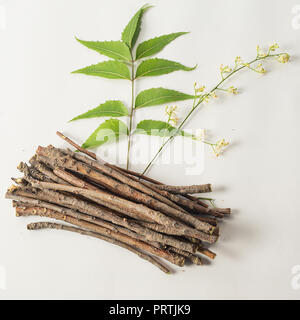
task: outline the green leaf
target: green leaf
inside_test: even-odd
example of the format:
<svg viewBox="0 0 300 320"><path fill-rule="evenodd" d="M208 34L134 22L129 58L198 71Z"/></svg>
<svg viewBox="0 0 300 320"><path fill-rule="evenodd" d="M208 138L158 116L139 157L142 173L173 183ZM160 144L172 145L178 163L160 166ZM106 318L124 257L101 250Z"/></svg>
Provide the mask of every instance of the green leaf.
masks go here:
<svg viewBox="0 0 300 320"><path fill-rule="evenodd" d="M156 76L170 73L179 70L190 71L194 70L197 66L190 68L176 62L164 59L160 59L157 58L153 59L149 59L142 62L141 63L138 67L136 71L136 78L148 76Z"/></svg>
<svg viewBox="0 0 300 320"><path fill-rule="evenodd" d="M187 32L179 32L177 33L173 33L165 35L160 36L143 42L138 45L136 52L136 60L149 56L153 55L159 52L168 44L180 36L189 33Z"/></svg>
<svg viewBox="0 0 300 320"><path fill-rule="evenodd" d="M135 45L137 39L141 29L141 20L143 15L145 11L151 7L152 6L146 5L145 5L136 13L127 25L122 33L122 41L127 44L130 49Z"/></svg>
<svg viewBox="0 0 300 320"><path fill-rule="evenodd" d="M96 51L101 54L117 60L120 60L131 61L131 54L129 49L127 45L124 43L120 41L105 41L101 42L97 41L86 41L76 38L76 40L88 48Z"/></svg>
<svg viewBox="0 0 300 320"><path fill-rule="evenodd" d="M120 101L114 100L109 100L95 108L72 119L71 121L82 119L90 118L103 117L119 117L128 116L128 111L124 104Z"/></svg>
<svg viewBox="0 0 300 320"><path fill-rule="evenodd" d="M144 107L164 104L170 102L186 100L191 99L193 99L197 96L187 94L173 90L162 88L151 88L153 89L148 89L141 92L137 95L135 102L135 108L140 108Z"/></svg>
<svg viewBox="0 0 300 320"><path fill-rule="evenodd" d="M130 80L131 79L130 74L130 72L126 64L118 61L108 60L110 61L106 61L96 64L97 65L92 65L85 68L74 71L71 73L80 73L88 75L97 76L112 79L126 79Z"/></svg>
<svg viewBox="0 0 300 320"><path fill-rule="evenodd" d="M173 135L180 136L193 137L192 135L187 133L182 130L178 130L167 122L152 120L143 120L137 124L137 129L133 132L136 134L143 134L155 136L166 137L175 136Z"/></svg>
<svg viewBox="0 0 300 320"><path fill-rule="evenodd" d="M115 119L109 119L111 120L107 120L98 127L90 136L84 143L82 146L84 148L92 148L103 145L104 143L109 142L113 142L118 141L121 136L128 135L128 130L127 125L123 122L119 120Z"/></svg>

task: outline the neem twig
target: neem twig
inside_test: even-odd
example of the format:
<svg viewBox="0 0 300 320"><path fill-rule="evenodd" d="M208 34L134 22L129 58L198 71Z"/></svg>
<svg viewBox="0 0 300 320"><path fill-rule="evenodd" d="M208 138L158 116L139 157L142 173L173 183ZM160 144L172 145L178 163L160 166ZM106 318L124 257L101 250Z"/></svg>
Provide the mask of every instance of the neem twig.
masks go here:
<svg viewBox="0 0 300 320"><path fill-rule="evenodd" d="M47 222L38 222L36 223L31 223L27 225L27 229L30 230L53 229L63 230L97 238L113 244L124 248L132 252L137 255L141 258L151 263L167 274L171 273L171 270L165 266L159 261L150 255L143 252L125 243L110 237L101 235L96 233L79 228L67 226L62 224Z"/></svg>

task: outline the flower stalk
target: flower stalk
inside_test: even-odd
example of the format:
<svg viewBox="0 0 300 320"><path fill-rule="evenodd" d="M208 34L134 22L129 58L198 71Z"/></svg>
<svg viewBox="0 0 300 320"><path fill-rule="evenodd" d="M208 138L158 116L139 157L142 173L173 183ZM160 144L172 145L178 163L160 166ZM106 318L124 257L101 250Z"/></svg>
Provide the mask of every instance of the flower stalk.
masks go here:
<svg viewBox="0 0 300 320"><path fill-rule="evenodd" d="M268 53L263 53L259 47L257 47L257 55L254 59L247 63L243 62L240 57L236 57L234 69L229 67L221 65L220 70L221 75L221 79L210 91L199 96L194 100L193 105L191 109L185 117L180 124L172 134L160 147L152 159L147 165L141 174L145 175L155 161L168 143L170 143L177 134L183 127L187 121L192 115L197 108L204 102L206 102L212 97L216 97L215 93L218 89L222 91L226 90L221 87L225 81L226 81L238 72L246 68L262 74L266 72L260 63L256 67L252 67L256 62L264 60L268 58L274 58L281 63L285 63L289 61L289 54L282 52L283 53L272 54L271 52L278 48L278 44L276 44L269 47ZM214 144L206 141L202 139L201 142L211 145L212 148L216 156L219 156L221 149L229 144L223 139ZM237 89L233 87L230 87L231 92L235 94L237 93ZM197 90L194 85L195 92ZM202 89L202 86L200 91L204 91Z"/></svg>

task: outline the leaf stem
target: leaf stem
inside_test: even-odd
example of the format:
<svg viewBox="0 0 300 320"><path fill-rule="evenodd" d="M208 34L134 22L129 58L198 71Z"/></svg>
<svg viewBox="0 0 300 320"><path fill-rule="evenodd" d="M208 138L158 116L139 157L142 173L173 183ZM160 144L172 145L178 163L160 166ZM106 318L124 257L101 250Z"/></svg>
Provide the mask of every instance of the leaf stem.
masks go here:
<svg viewBox="0 0 300 320"><path fill-rule="evenodd" d="M257 55L256 58L249 62L243 64L239 67L236 66L227 76L222 75L222 78L220 82L209 92L200 96L199 99L197 103L194 102L193 106L189 112L183 120L179 126L174 132L160 147L155 155L145 168L141 174L141 175L145 175L156 159L160 154L166 145L173 140L173 139L176 135L181 129L193 113L202 102L214 92L219 89L220 86L229 78L239 71L245 68L249 68L250 65L258 61L263 60L270 57L277 57L286 53L279 53L277 54L268 54L265 56L261 56Z"/></svg>
<svg viewBox="0 0 300 320"><path fill-rule="evenodd" d="M134 83L135 79L134 72L134 61L132 57L131 64L131 74L132 72L131 81L131 94L132 98L131 103L131 109L130 113L129 128L128 142L127 157L127 162L126 167L127 171L129 169L130 161L130 152L131 146L132 128L133 123L134 107Z"/></svg>

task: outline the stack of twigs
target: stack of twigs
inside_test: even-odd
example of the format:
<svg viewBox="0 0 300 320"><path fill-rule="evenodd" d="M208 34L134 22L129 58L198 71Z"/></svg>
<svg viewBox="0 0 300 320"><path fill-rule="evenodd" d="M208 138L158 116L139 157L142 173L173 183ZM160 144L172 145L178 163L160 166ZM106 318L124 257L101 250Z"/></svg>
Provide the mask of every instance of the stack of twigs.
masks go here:
<svg viewBox="0 0 300 320"><path fill-rule="evenodd" d="M31 216L35 215L55 219L65 223L40 222L28 224L27 229L34 230L50 228L70 231L95 237L125 248L160 268L164 272L169 273L170 269L158 258L162 258L178 266L183 266L186 259L198 265L202 264L201 255L214 259L215 254L203 245L215 243L219 236L218 219L230 213L230 209L223 209L211 207L191 194L211 191L211 185L175 186L170 186L102 161L97 161L94 154L83 149L62 134L57 133L68 142L89 156L66 149L59 149L52 146L38 148L35 155L29 161L30 165L21 162L17 168L25 175L18 179L13 178L16 184L9 188L5 197L13 200L13 205L16 209L16 216Z"/></svg>

